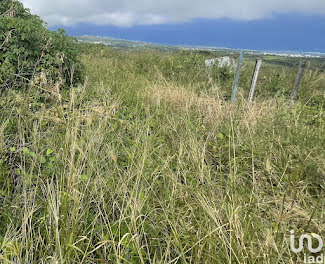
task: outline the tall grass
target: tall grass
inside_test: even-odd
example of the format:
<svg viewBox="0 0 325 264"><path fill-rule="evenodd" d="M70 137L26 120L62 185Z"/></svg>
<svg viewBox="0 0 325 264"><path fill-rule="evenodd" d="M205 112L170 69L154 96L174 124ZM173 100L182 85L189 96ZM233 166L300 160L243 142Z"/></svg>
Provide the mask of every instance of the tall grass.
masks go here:
<svg viewBox="0 0 325 264"><path fill-rule="evenodd" d="M107 50L105 55L84 56L88 79L84 86L74 87L68 92L60 92L60 96L46 87L31 86L29 91L8 91L1 96L0 135L0 200L1 234L0 257L2 263L296 263L304 257L291 252L288 239L290 230L295 229L298 233L317 233L324 236L325 190L325 130L323 102L324 73L307 72L302 89L302 96L296 105L291 105L285 97L294 74L280 68L280 76L273 67L265 72L266 79L260 84L260 93L249 112L245 108L250 68L244 71L238 103L232 104L224 98L231 93L231 79L224 73L207 71L199 65L202 58L194 58L197 63L192 70L188 65L194 59L192 55L162 54L158 53L134 54ZM269 91L279 91L278 86L286 92L276 96ZM277 84L272 75L279 78Z"/></svg>

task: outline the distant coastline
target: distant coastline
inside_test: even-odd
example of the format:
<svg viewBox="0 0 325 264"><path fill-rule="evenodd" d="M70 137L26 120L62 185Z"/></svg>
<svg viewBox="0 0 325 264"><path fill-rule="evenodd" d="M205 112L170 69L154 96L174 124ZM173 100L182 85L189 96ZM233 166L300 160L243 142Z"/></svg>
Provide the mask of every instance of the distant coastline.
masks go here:
<svg viewBox="0 0 325 264"><path fill-rule="evenodd" d="M196 46L184 45L173 45L154 43L140 41L115 38L110 37L94 36L85 35L81 36L76 36L77 40L81 42L86 42L91 43L102 44L108 46L118 47L139 48L159 48L169 50L182 49L187 50L214 51L227 51L238 52L242 49L236 49L225 47ZM325 58L325 53L317 52L313 52L305 51L307 52L291 51L279 51L261 50L257 50L243 49L244 52L251 55L277 56L285 57L298 58Z"/></svg>

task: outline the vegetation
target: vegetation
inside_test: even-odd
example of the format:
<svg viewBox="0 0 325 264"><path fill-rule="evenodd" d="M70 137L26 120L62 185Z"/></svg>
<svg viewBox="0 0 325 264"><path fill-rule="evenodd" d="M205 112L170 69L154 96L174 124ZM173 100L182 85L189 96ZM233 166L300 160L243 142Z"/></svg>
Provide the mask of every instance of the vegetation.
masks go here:
<svg viewBox="0 0 325 264"><path fill-rule="evenodd" d="M10 88L22 88L27 86L30 81L34 81L38 84L43 81L52 85L58 84L62 86L80 82L82 75L82 69L81 65L77 59L77 47L74 39L68 37L62 29L55 32L49 31L43 21L37 16L30 14L29 10L25 9L20 2L13 0L1 0L0 5L0 83L1 89Z"/></svg>
<svg viewBox="0 0 325 264"><path fill-rule="evenodd" d="M217 70L208 71L203 66L204 56L193 53L126 52L93 46L81 57L86 69L86 83L60 92L61 100L49 93L46 103L39 101L39 88L35 85L26 91L8 89L1 97L0 136L1 223L0 230L1 239L0 256L2 263L295 263L303 255L297 256L290 251L288 238L290 229L295 229L297 234L309 232L324 234L325 141L324 104L324 73L306 72L299 100L295 105L289 104L288 97L296 73L290 69L265 65L260 80L259 93L251 109L246 112L245 101L253 65L249 62L244 68L238 104L231 104L225 97L231 93L232 78Z"/></svg>
<svg viewBox="0 0 325 264"><path fill-rule="evenodd" d="M325 73L311 68L306 71L297 103L293 104L288 100L298 69L263 63L254 103L250 109L246 109L246 101L254 65L251 59L244 64L237 103L229 102L233 80L233 73L219 68L205 69L204 60L209 54L192 52L124 51L94 45L82 44L80 58L85 67L85 82L65 89L61 86L54 90L49 82L36 83L33 78L22 84L13 82L12 76L2 71L0 77L7 83L0 96L0 263L231 263L300 263L303 253L296 255L289 248L289 231L294 229L296 234L313 233L325 236L325 133L324 99ZM26 84L30 89L18 89Z"/></svg>

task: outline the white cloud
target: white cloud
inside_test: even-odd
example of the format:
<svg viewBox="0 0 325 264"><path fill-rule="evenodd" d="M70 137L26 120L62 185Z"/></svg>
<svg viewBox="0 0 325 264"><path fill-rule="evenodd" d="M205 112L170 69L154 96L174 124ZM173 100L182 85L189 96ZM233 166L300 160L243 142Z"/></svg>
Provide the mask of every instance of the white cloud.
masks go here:
<svg viewBox="0 0 325 264"><path fill-rule="evenodd" d="M121 26L130 26L138 24L157 24L177 22L183 22L198 18L206 18L210 19L223 18L227 18L241 20L254 20L270 16L275 13L285 13L296 12L304 14L325 14L325 0L58 0L54 1L34 0L22 0L24 5L40 16L51 25L70 25L83 22L87 23L106 24Z"/></svg>

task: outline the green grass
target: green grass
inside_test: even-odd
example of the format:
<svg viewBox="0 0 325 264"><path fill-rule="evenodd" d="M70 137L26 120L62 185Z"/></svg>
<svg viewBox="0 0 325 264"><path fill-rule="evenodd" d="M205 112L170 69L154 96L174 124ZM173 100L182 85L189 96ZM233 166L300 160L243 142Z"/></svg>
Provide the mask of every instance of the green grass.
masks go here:
<svg viewBox="0 0 325 264"><path fill-rule="evenodd" d="M216 69L209 71L203 67L205 56L191 53L125 52L106 49L104 53L85 54L82 59L86 67L87 80L84 85L60 92L44 83L32 87L27 91L8 90L1 95L0 136L0 263L296 263L304 257L290 252L289 231L295 228L297 235L311 232L325 235L325 162L324 73L307 70L297 104L290 104L289 97L297 70L268 64L263 66L255 100L250 110L245 109L253 63L244 65L237 104L229 102L234 74Z"/></svg>

